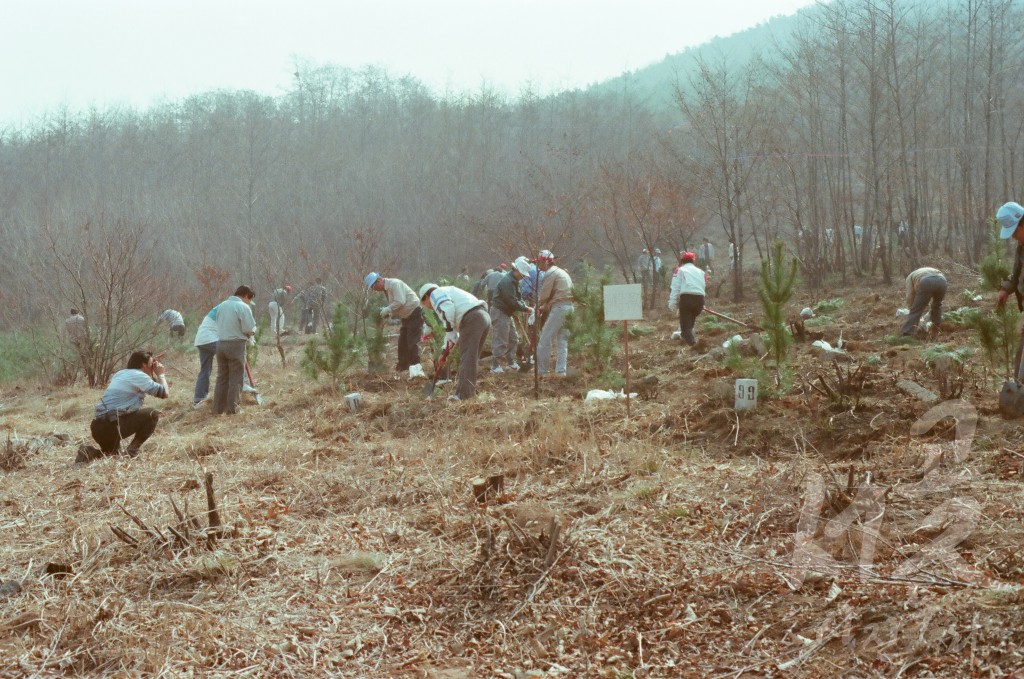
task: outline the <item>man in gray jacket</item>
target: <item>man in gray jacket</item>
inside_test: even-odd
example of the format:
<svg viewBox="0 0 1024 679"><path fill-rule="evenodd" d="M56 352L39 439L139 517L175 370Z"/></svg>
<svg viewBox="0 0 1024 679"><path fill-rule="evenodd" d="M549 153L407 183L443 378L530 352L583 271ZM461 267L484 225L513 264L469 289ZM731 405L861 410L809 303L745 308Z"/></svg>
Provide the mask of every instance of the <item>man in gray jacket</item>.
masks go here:
<svg viewBox="0 0 1024 679"><path fill-rule="evenodd" d="M246 344L254 339L256 327L250 304L255 298L255 293L250 287L243 285L237 288L234 294L221 303L217 308L216 322L217 338L216 362L218 371L214 395L213 410L214 414L235 414L240 412L239 406L245 369Z"/></svg>

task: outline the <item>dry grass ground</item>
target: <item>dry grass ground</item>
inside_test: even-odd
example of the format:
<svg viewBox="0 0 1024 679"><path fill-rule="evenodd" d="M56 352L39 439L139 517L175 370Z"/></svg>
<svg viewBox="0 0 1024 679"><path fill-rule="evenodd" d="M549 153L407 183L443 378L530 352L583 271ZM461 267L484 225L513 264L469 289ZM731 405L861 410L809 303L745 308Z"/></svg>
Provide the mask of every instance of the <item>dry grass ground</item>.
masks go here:
<svg viewBox="0 0 1024 679"><path fill-rule="evenodd" d="M189 409L194 356L169 356L173 394L156 435L137 459L108 459L78 468L72 462L98 393L82 388L51 390L28 384L9 386L0 394L0 417L9 435L29 440L57 433L0 469L0 676L58 674L409 677L642 676L1009 676L1022 670L1024 559L1021 555L1024 457L1018 424L1000 420L980 355L952 375L980 419L971 442L955 446L951 417L916 437L910 427L930 408L894 386L905 378L937 391L940 376L922 357L926 345L888 346L900 293L894 289L824 293L847 300L819 330L833 343L840 331L868 376L854 395L831 400L812 386L836 375L806 343L794 348L798 379L789 394L738 416L716 391L738 375L712 358L700 358L668 341L671 319L655 320L657 332L632 342L634 369L660 378L658 396L636 402L627 421L622 401L583 403L588 376L545 382L536 401L528 376L482 374L481 398L460 404L423 400L419 386L394 377L352 376L364 399L359 413L348 413L338 393L298 373L299 344L288 346L293 364L281 369L268 346L255 372L267 402L231 419ZM212 474L225 532L212 546L203 537L206 471ZM471 494L472 480L502 474L503 486L480 505ZM198 520L183 543L167 527L182 527L173 505ZM939 337L951 348L968 342L969 332L951 327ZM754 307L717 302L723 312L756 321ZM733 331L717 327L702 334L715 347ZM125 510L160 535L145 534ZM136 544L116 538L111 527L124 531ZM950 299L964 286L954 276Z"/></svg>

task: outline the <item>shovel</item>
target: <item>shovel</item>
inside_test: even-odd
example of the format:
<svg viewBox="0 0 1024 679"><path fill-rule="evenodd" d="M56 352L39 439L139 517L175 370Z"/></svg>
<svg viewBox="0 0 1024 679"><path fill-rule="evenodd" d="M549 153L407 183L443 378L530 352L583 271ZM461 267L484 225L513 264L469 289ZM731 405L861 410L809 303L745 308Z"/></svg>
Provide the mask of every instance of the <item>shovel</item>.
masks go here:
<svg viewBox="0 0 1024 679"><path fill-rule="evenodd" d="M534 350L532 338L531 334L524 329L522 322L518 316L512 316L518 331L525 337L530 350L530 354L520 365L519 372L524 373L529 372L532 368L532 361Z"/></svg>
<svg viewBox="0 0 1024 679"><path fill-rule="evenodd" d="M445 348L438 359L434 363L434 367L433 378L427 382L422 391L423 395L428 398L433 396L435 387L439 380L440 373L444 366L452 345Z"/></svg>

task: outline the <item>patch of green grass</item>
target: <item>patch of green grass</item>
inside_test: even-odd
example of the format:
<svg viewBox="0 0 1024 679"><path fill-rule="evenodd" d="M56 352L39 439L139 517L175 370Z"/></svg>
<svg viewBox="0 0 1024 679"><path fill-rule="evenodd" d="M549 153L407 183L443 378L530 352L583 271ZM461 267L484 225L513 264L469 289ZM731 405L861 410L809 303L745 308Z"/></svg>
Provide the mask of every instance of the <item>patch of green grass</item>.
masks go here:
<svg viewBox="0 0 1024 679"><path fill-rule="evenodd" d="M640 337L654 334L658 330L653 326L645 326L633 325L629 327L629 333L630 337Z"/></svg>
<svg viewBox="0 0 1024 679"><path fill-rule="evenodd" d="M644 501L651 499L655 496L656 490L653 486L646 484L641 484L635 488L633 495L637 500Z"/></svg>
<svg viewBox="0 0 1024 679"><path fill-rule="evenodd" d="M736 325L717 318L708 314L702 314L698 319L698 328L705 330L728 329L733 329L737 327Z"/></svg>
<svg viewBox="0 0 1024 679"><path fill-rule="evenodd" d="M876 353L868 356L865 360L865 364L871 366L876 366L881 364L882 359L881 355Z"/></svg>
<svg viewBox="0 0 1024 679"><path fill-rule="evenodd" d="M666 511L664 517L666 521L674 521L689 518L689 513L688 508L682 505L673 507Z"/></svg>
<svg viewBox="0 0 1024 679"><path fill-rule="evenodd" d="M821 316L813 317L805 321L804 325L808 327L813 327L825 325L830 324L834 322L830 316L826 315Z"/></svg>
<svg viewBox="0 0 1024 679"><path fill-rule="evenodd" d="M39 338L25 331L14 330L0 333L0 384L20 379L31 377L39 372L38 358L39 354Z"/></svg>
<svg viewBox="0 0 1024 679"><path fill-rule="evenodd" d="M947 356L957 364L963 366L967 358L975 354L976 350L970 347L962 346L949 351L946 345L930 345L921 351L921 358L926 364L930 365L934 364L935 360L943 356Z"/></svg>
<svg viewBox="0 0 1024 679"><path fill-rule="evenodd" d="M842 298L831 298L833 299L824 300L817 303L812 307L814 312L817 314L825 313L837 310L843 306L844 306L845 302Z"/></svg>
<svg viewBox="0 0 1024 679"><path fill-rule="evenodd" d="M884 339L885 343L892 346L913 346L920 345L921 341L912 336L894 335L886 335Z"/></svg>

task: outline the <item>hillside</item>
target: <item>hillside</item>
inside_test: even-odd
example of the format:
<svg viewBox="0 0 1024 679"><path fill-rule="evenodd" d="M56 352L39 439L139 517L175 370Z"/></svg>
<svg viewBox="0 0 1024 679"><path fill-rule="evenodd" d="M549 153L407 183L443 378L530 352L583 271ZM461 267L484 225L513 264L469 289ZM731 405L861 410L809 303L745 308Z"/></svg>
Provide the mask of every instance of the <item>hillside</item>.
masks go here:
<svg viewBox="0 0 1024 679"><path fill-rule="evenodd" d="M776 16L761 24L728 36L716 37L704 44L665 56L661 61L591 86L587 92L599 95L606 94L628 94L632 100L646 103L653 111L675 111L674 94L676 86L688 87L688 79L696 70L697 63L701 60L715 61L723 59L739 67L758 55L764 56L774 54L780 45L784 45L806 15L817 10L813 7L789 16Z"/></svg>
<svg viewBox="0 0 1024 679"><path fill-rule="evenodd" d="M849 288L812 297L800 292L792 308L818 305L818 319L807 328L834 343L841 334L852 363L825 361L807 340L794 348L797 382L785 396L768 399L766 382L756 411L738 414L731 407L733 379L749 374L724 366L717 350L693 353L666 339L674 323L664 314L649 321L631 346L635 378L654 377L626 420L623 401L582 402L595 375L543 382L539 401L527 376L483 372L481 397L461 404L422 398L420 386L395 376L352 375L350 387L362 393L362 409L352 414L334 389L310 381L294 367L300 346L290 344L291 364L282 369L267 350L255 370L267 403L229 419L188 407L195 357L186 346L170 358L173 394L160 427L139 458L72 465L98 393L82 388L55 390L28 383L3 388L0 409L8 436L37 444L7 447L0 496L0 674L168 674L385 677L689 676L1005 676L1024 669L1021 605L1024 449L1019 424L997 417L991 372L980 355L955 350L972 342L970 332L949 322L934 343L892 343L898 289ZM903 379L966 401L951 408L960 421L940 417L934 427L919 426L931 406L899 388ZM210 472L225 533L208 543L204 480ZM713 348L735 329L704 316L699 333ZM718 310L756 324L756 307L715 301ZM957 307L970 276L953 274L948 302ZM473 497L472 480L495 478L482 504Z"/></svg>

